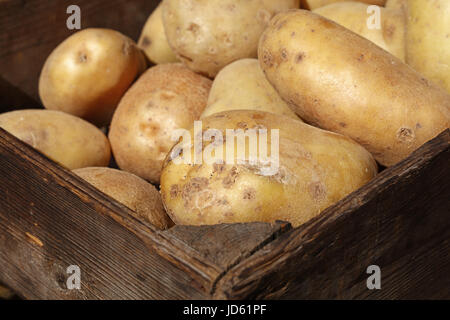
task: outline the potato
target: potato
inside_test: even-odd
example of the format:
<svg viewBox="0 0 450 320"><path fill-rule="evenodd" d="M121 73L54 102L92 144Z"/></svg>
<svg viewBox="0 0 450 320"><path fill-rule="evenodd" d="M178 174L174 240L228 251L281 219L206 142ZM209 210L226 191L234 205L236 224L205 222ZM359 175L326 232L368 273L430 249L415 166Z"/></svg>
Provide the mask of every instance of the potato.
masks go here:
<svg viewBox="0 0 450 320"><path fill-rule="evenodd" d="M259 49L259 58L262 68L268 79L280 95L301 118L324 129L340 133L351 137L369 150L382 165L389 166L403 159L420 146L450 126L450 96L443 90L428 81L410 67L374 44L343 27L318 15L305 10L297 10L279 14L273 19L261 38Z"/></svg>
<svg viewBox="0 0 450 320"><path fill-rule="evenodd" d="M385 6L385 8L389 9L393 9L398 10L398 9L402 10L402 11L406 9L407 1L409 0L387 0Z"/></svg>
<svg viewBox="0 0 450 320"><path fill-rule="evenodd" d="M87 120L99 126L107 125L122 96L139 74L144 71L146 62L143 54L132 40L118 32L107 29L97 29L93 28L80 31L72 35L60 44L48 57L43 67L39 81L39 94L43 104L47 109L64 111Z"/></svg>
<svg viewBox="0 0 450 320"><path fill-rule="evenodd" d="M121 101L113 117L109 134L111 145L116 162L121 169L135 174L154 183L159 183L160 175L163 161L170 149L176 141L171 140L173 130L190 127L194 121L198 119L206 106L208 95L211 85L210 80L193 72L186 67L178 63L157 65L146 71L128 91Z"/></svg>
<svg viewBox="0 0 450 320"><path fill-rule="evenodd" d="M156 64L177 62L178 60L175 54L168 44L163 25L162 18L162 7L161 3L150 16L146 22L139 38L138 45L143 51L149 60Z"/></svg>
<svg viewBox="0 0 450 320"><path fill-rule="evenodd" d="M407 63L431 80L443 88L450 92L450 0L433 0L425 1L409 0L407 7L407 26L406 45Z"/></svg>
<svg viewBox="0 0 450 320"><path fill-rule="evenodd" d="M313 10L317 14L334 21L367 39L373 42L379 46L397 57L403 61L405 60L405 27L404 16L402 12L398 10L390 10L380 7L380 29L376 28L372 29L368 27L368 20L374 14L367 11L369 5L357 2L341 2L332 4Z"/></svg>
<svg viewBox="0 0 450 320"><path fill-rule="evenodd" d="M43 153L53 160L70 169L81 168L91 166L108 166L110 159L110 145L105 135L97 128L91 124L81 119L63 112L57 111L35 109L37 110L22 110L9 112L0 114L0 127Z"/></svg>
<svg viewBox="0 0 450 320"><path fill-rule="evenodd" d="M150 223L163 230L170 227L174 224L167 215L164 209L159 192L155 187L144 180L130 173L114 169L103 167L92 167L73 170L73 172L104 193L126 206L134 212L136 218Z"/></svg>
<svg viewBox="0 0 450 320"><path fill-rule="evenodd" d="M299 0L249 0L245 1L225 0L210 0L206 1L190 0L181 1L175 0L165 0L163 4L163 22L168 41L180 60L193 70L213 78L224 67L233 61L245 58L256 58L258 39L273 15L281 11L299 7Z"/></svg>
<svg viewBox="0 0 450 320"><path fill-rule="evenodd" d="M181 157L189 152L180 153L177 144L167 158L161 177L161 194L166 210L176 224L184 224L195 225L257 221L270 222L277 220L284 220L298 226L319 214L323 210L364 184L377 174L377 166L371 155L362 147L350 139L343 136L316 128L289 117L266 112L249 110L234 110L215 114L202 120L203 128L217 129L224 135L225 145L215 145L224 149L224 156L208 162L205 157L211 144L203 142L203 161L199 164L180 161ZM234 140L224 133L229 129L243 129L246 134L252 129L267 129L267 147L273 160L270 165L261 154L250 153L251 147L250 142L245 145L246 161L237 162L236 147L226 147L227 143ZM256 145L260 151L266 144L256 142ZM249 161L251 154L258 157L256 162ZM279 138L271 131L278 128ZM235 150L233 157L227 150ZM260 139L262 135L255 133L256 138ZM217 159L225 160L221 165ZM191 128L191 138L195 134ZM280 161L276 165L276 155ZM274 170L267 170L270 166Z"/></svg>
<svg viewBox="0 0 450 320"><path fill-rule="evenodd" d="M384 6L386 0L301 0L301 8L312 10L313 10L317 8L325 6L333 3L342 2L352 1L364 3L372 5Z"/></svg>
<svg viewBox="0 0 450 320"><path fill-rule="evenodd" d="M275 90L267 80L260 67L257 59L242 59L228 65L219 72L214 81L210 92L206 109L202 112L201 119L212 114L224 111L242 109L257 110L275 113L285 115L295 119L300 120L295 114L279 96Z"/></svg>

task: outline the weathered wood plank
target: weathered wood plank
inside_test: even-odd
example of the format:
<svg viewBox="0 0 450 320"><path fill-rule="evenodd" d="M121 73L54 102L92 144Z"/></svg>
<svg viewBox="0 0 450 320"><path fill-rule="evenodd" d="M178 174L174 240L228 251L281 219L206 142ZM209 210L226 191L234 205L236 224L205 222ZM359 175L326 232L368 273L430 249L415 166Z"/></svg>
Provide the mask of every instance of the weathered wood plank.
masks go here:
<svg viewBox="0 0 450 320"><path fill-rule="evenodd" d="M448 129L438 137L429 142L402 162L384 171L373 180L308 223L278 238L230 270L217 284L215 297L232 299L251 298L444 298L450 298L450 190L450 132ZM374 264L381 268L381 290L368 290L366 284L367 277L366 268Z"/></svg>

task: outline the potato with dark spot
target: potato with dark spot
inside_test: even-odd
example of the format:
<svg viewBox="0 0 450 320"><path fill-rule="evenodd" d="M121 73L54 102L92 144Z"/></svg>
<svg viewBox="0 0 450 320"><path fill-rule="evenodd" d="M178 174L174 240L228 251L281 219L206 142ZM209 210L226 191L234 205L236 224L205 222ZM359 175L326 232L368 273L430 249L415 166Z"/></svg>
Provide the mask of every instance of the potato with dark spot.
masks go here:
<svg viewBox="0 0 450 320"><path fill-rule="evenodd" d="M300 120L298 117L281 98L272 86L267 80L260 67L257 59L243 59L232 63L227 66L220 71L214 80L212 86L209 96L207 106L201 116L203 118L212 114L224 111L241 109L265 111L285 115Z"/></svg>
<svg viewBox="0 0 450 320"><path fill-rule="evenodd" d="M301 8L306 9L313 10L317 8L325 6L333 3L344 2L359 2L368 4L373 5L384 6L386 0L301 0Z"/></svg>
<svg viewBox="0 0 450 320"><path fill-rule="evenodd" d="M174 147L166 159L161 177L161 194L167 212L176 224L199 225L225 223L284 220L298 226L316 216L323 210L364 184L377 174L377 165L370 153L349 138L313 127L290 117L267 112L247 110L234 110L214 114L203 119L202 146L200 154L194 152L194 148L182 148L196 143L193 136L199 136L191 127L191 141L182 141ZM216 134L213 139L206 139L209 129L221 133L222 139Z"/></svg>
<svg viewBox="0 0 450 320"><path fill-rule="evenodd" d="M60 44L48 57L43 67L39 81L39 94L43 104L47 109L64 111L87 120L99 126L103 126L109 124L113 113L123 95L140 73L144 71L146 67L145 57L133 40L114 30L91 28L76 32Z"/></svg>
<svg viewBox="0 0 450 320"><path fill-rule="evenodd" d="M111 151L108 140L104 134L98 128L86 121L79 118L63 112L50 110L38 110L19 110L0 114L0 127L49 157L67 168L72 169L94 166L107 166L110 160Z"/></svg>
<svg viewBox="0 0 450 320"><path fill-rule="evenodd" d="M423 144L450 126L450 95L444 90L433 84L409 66L368 40L337 24L312 12L304 10L296 10L276 15L262 36L259 47L259 58L261 66L267 78L284 100L291 101L289 105L304 120L325 129L346 135L365 146L383 166L390 166L403 159ZM301 35L292 37L293 31Z"/></svg>
<svg viewBox="0 0 450 320"><path fill-rule="evenodd" d="M104 193L108 195L124 205L133 211L136 218L150 223L162 230L172 227L173 223L166 213L163 206L159 192L154 186L142 179L130 173L114 169L103 167L92 167L73 170L73 172Z"/></svg>
<svg viewBox="0 0 450 320"><path fill-rule="evenodd" d="M380 7L380 28L375 27L370 24L374 22L369 19L374 15L373 12L368 13L368 9L369 5L357 2L339 2L315 9L313 12L338 23L354 32L371 41L403 61L405 60L405 24L403 11L397 10L390 10Z"/></svg>
<svg viewBox="0 0 450 320"><path fill-rule="evenodd" d="M426 1L420 0L408 0L406 13L407 17L406 52L407 54L407 63L426 77L440 86L445 89L450 93L450 0L430 0Z"/></svg>
<svg viewBox="0 0 450 320"><path fill-rule="evenodd" d="M190 68L196 72L200 73L212 78L224 67L233 61L245 58L256 58L258 39L273 15L282 11L294 8L299 8L299 0L249 0L245 1L225 0L210 0L206 1L190 0L181 1L175 0L165 0L163 4L163 23L169 44L175 52L178 58Z"/></svg>
<svg viewBox="0 0 450 320"><path fill-rule="evenodd" d="M176 142L172 140L172 135L175 129L189 128L200 116L206 106L208 96L211 85L211 80L195 73L179 63L161 64L148 69L125 94L118 107L113 117L109 134L111 145L116 162L121 169L135 174L154 183L159 183L162 163L170 149Z"/></svg>
<svg viewBox="0 0 450 320"><path fill-rule="evenodd" d="M139 38L138 45L146 55L149 60L156 64L177 62L178 60L175 54L169 45L166 37L162 20L162 7L160 3L149 17L146 22Z"/></svg>

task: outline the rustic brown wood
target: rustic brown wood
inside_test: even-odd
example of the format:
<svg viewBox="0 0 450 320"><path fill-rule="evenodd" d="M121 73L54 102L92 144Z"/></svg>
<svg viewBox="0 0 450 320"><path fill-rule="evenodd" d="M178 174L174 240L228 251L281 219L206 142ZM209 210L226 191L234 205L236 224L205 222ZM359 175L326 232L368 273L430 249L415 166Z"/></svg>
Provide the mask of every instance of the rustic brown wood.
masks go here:
<svg viewBox="0 0 450 320"><path fill-rule="evenodd" d="M448 129L438 137L429 142L402 162L384 171L368 184L325 211L318 217L301 227L281 236L229 271L217 284L215 297L232 299L251 298L380 298L388 299L405 298L450 298L450 133ZM367 279L366 268L373 264L381 267L381 290L368 290L366 284Z"/></svg>
<svg viewBox="0 0 450 320"><path fill-rule="evenodd" d="M0 74L11 88L20 88L15 93L11 92L7 101L4 95L0 101L0 112L8 111L12 104L23 103L28 105L22 107L32 107L39 104L38 87L38 80L41 69L47 57L58 44L77 30L69 30L66 26L66 21L69 16L66 12L68 5L77 4L81 10L81 28L96 27L113 28L137 40L140 32L147 18L160 1L156 0L132 0L128 1L118 0L79 0L75 2L68 0L48 0L44 1L38 0L2 0L0 4Z"/></svg>

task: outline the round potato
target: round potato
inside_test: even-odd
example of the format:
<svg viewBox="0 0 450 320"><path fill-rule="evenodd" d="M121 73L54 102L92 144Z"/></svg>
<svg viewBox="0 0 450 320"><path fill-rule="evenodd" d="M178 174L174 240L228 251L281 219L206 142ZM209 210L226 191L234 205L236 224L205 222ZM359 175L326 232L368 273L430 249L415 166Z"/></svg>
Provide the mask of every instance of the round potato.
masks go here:
<svg viewBox="0 0 450 320"><path fill-rule="evenodd" d="M149 17L146 22L139 38L138 45L143 51L149 60L156 64L177 62L178 60L175 54L168 44L162 20L162 8L161 3Z"/></svg>
<svg viewBox="0 0 450 320"><path fill-rule="evenodd" d="M322 130L285 116L266 112L247 110L235 110L214 114L202 120L203 128L218 130L223 136L224 144L215 144L215 150L223 150L223 156L219 156L219 151L214 151L214 157L208 157L212 143L203 142L202 154L204 159L199 163L186 161L185 155L195 153L180 149L177 144L167 158L161 177L161 194L166 210L176 224L199 225L225 223L284 220L298 226L316 216L323 210L364 184L377 174L377 165L371 155L362 147L350 139L340 135ZM246 144L234 143L234 136L230 136L230 130L251 136L253 131L255 139L249 138ZM245 151L245 159L235 151L241 148ZM191 128L191 137L198 136ZM266 139L261 139L266 131ZM260 153L252 153L252 149L256 150Z"/></svg>
<svg viewBox="0 0 450 320"><path fill-rule="evenodd" d="M163 230L170 227L174 224L167 215L164 209L159 192L155 187L144 180L130 173L114 169L103 167L92 167L73 170L73 172L101 191L124 205L133 211L136 218L149 222L158 228Z"/></svg>
<svg viewBox="0 0 450 320"><path fill-rule="evenodd" d="M195 73L179 63L157 65L147 70L127 92L121 101L113 117L109 134L111 145L116 162L121 169L135 174L154 183L159 183L160 175L163 161L170 149L176 141L172 140L173 130L190 127L194 121L198 119L206 106L208 95L211 85L211 80Z"/></svg>
<svg viewBox="0 0 450 320"><path fill-rule="evenodd" d="M450 95L424 78L413 69L379 47L349 30L321 16L306 10L296 10L277 15L261 37L259 56L261 66L268 79L280 95L301 118L324 129L347 135L366 147L382 165L389 166L403 159L420 146L450 126Z"/></svg>
<svg viewBox="0 0 450 320"><path fill-rule="evenodd" d="M92 166L108 166L110 159L110 146L108 140L102 131L86 121L79 118L60 111L44 110L35 109L37 110L22 110L9 112L0 114L0 127L43 153L55 161L70 169L82 168Z"/></svg>
<svg viewBox="0 0 450 320"><path fill-rule="evenodd" d="M301 0L301 7L305 9L313 10L317 8L321 7L334 3L341 2L345 2L352 1L364 3L372 5L384 6L386 0Z"/></svg>
<svg viewBox="0 0 450 320"><path fill-rule="evenodd" d="M450 93L450 0L431 0L427 1L419 0L409 0L407 7L407 27L406 40L407 63L415 69L440 86L445 89Z"/></svg>
<svg viewBox="0 0 450 320"><path fill-rule="evenodd" d="M339 2L315 9L314 12L343 26L371 41L403 61L405 61L405 27L404 14L398 10L390 10L380 7L380 28L374 28L368 24L369 20L374 14L367 10L369 5L357 2Z"/></svg>
<svg viewBox="0 0 450 320"><path fill-rule="evenodd" d="M212 87L209 95L207 107L202 113L201 118L223 111L243 109L265 111L285 115L295 119L300 120L296 115L279 96L273 87L267 80L260 67L257 59L243 59L232 63L221 70L213 81Z"/></svg>
<svg viewBox="0 0 450 320"><path fill-rule="evenodd" d="M223 67L234 61L239 59L256 57L258 40L261 34L274 14L289 9L299 7L299 0L249 0L245 1L225 0L210 0L206 1L188 0L184 1L172 0L165 0L163 4L163 22L168 41L178 58L190 68L195 71L213 78Z"/></svg>
<svg viewBox="0 0 450 320"><path fill-rule="evenodd" d="M43 104L47 109L64 111L87 120L99 126L107 125L122 96L136 78L146 67L144 55L132 40L118 32L113 30L92 28L80 31L72 35L60 44L48 57L43 67L39 81L39 94Z"/></svg>

